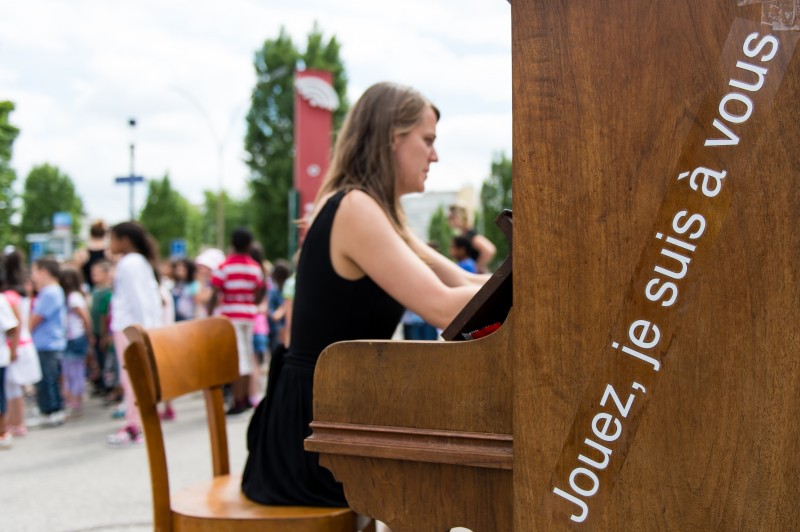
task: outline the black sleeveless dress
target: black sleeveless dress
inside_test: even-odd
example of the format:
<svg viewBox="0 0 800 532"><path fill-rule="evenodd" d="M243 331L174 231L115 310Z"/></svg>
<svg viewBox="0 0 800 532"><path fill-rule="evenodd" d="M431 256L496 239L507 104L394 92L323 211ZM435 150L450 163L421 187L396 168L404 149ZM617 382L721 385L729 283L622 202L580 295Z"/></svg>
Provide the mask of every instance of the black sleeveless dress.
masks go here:
<svg viewBox="0 0 800 532"><path fill-rule="evenodd" d="M345 280L334 271L330 258L330 237L333 220L345 192L341 191L330 198L318 214L307 234L298 263L291 335L291 346L287 354L274 353L270 368L267 394L255 411L248 430L247 439L249 453L242 480L242 489L247 498L263 504L284 505L347 506L342 487L328 470L319 466L318 454L303 450L303 441L311 432L314 369L318 358L326 346L338 341L361 339L391 339L404 308L367 277L355 281Z"/></svg>

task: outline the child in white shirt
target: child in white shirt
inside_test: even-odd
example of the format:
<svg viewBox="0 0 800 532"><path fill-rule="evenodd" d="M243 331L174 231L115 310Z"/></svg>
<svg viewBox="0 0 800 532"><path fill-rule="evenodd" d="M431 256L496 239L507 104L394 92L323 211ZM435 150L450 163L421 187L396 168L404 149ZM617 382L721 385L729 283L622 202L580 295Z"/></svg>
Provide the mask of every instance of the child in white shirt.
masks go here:
<svg viewBox="0 0 800 532"><path fill-rule="evenodd" d="M19 339L19 322L5 296L0 293L0 449L10 448L12 440L12 435L7 431L6 422L6 404L5 381L5 371L9 364L17 357L16 350Z"/></svg>

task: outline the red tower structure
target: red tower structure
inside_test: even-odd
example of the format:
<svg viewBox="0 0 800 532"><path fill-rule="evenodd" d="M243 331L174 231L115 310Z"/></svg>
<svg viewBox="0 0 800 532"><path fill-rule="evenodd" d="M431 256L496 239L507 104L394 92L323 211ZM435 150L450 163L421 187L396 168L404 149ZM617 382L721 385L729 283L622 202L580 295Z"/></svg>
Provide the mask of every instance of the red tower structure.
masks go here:
<svg viewBox="0 0 800 532"><path fill-rule="evenodd" d="M328 168L331 153L332 135L332 114L339 106L338 96L332 85L332 73L324 70L307 69L295 72L295 115L294 122L295 146L294 169L294 199L292 207L294 219L303 219L310 214L317 193ZM301 242L305 231L301 225L299 237ZM293 238L294 242L290 243L290 252L294 251L292 244L297 242L299 238Z"/></svg>

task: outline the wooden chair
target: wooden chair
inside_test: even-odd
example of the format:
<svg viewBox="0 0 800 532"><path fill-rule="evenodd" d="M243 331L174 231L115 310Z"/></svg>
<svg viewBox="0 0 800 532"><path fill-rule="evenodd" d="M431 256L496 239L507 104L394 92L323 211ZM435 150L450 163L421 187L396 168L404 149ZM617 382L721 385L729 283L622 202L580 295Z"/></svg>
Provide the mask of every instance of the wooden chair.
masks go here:
<svg viewBox="0 0 800 532"><path fill-rule="evenodd" d="M346 508L327 508L260 505L247 499L240 491L240 475L230 475L225 416L223 406L222 386L239 377L234 328L228 320L219 317L180 323L164 328L147 331L138 326L128 327L125 332L131 343L125 352L125 360L141 414L149 460L153 501L154 531L189 530L194 531L219 530L286 532L351 532L355 530L355 514ZM171 495L163 436L156 404L199 390L204 392L209 428L214 478Z"/></svg>

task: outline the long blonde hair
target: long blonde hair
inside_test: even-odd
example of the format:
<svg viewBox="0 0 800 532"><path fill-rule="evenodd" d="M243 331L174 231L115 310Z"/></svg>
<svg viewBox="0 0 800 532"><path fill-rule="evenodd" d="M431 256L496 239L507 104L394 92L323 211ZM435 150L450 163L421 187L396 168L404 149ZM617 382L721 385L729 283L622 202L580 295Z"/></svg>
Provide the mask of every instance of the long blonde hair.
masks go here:
<svg viewBox="0 0 800 532"><path fill-rule="evenodd" d="M398 232L403 236L406 231L405 216L396 191L396 178L393 151L393 136L406 134L420 122L427 106L433 110L438 121L440 114L436 107L413 88L392 83L384 82L371 86L348 112L335 144L330 166L317 196L316 201L336 191L359 189L370 195L385 211Z"/></svg>

